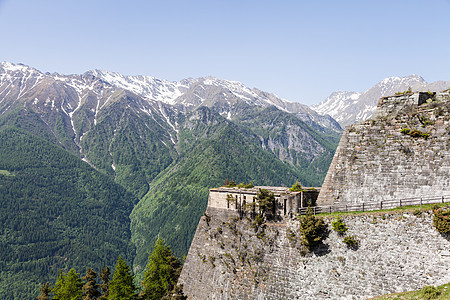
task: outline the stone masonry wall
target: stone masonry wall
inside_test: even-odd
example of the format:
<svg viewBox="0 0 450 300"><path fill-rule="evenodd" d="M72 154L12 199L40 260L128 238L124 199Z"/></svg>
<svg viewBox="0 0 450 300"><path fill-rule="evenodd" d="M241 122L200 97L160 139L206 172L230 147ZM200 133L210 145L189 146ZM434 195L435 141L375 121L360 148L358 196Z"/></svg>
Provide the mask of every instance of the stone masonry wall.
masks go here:
<svg viewBox="0 0 450 300"><path fill-rule="evenodd" d="M322 187L317 204L322 205L337 203L346 204L406 198L450 195L450 102L448 94L438 94L435 101L421 99L418 94L381 98L374 119L346 127ZM417 106L417 101L426 103Z"/></svg>
<svg viewBox="0 0 450 300"><path fill-rule="evenodd" d="M316 251L304 256L300 255L295 239L299 239L298 221L294 220L262 226L252 226L251 220L239 219L237 214L225 209L208 208L205 216L201 218L181 275L179 282L184 284L184 292L191 299L364 299L383 294L418 289L428 285L439 285L450 281L450 237L439 234L432 226L432 213L426 212L419 215L403 212L382 212L359 215L348 215L341 217L348 228L347 235L355 236L359 242L359 249L350 249L342 242L343 238L331 229L332 218L325 219L330 232L324 242ZM291 233L288 239L287 230Z"/></svg>
<svg viewBox="0 0 450 300"><path fill-rule="evenodd" d="M274 214L281 218L296 213L298 213L300 208L307 207L310 203L315 206L320 189L311 187L307 187L300 191L294 192L290 191L288 187L284 187L256 186L251 188L223 187L210 189L208 200L208 207L213 208L228 209L237 211L246 209L246 204L256 203L255 209L258 205L256 200L259 190L264 189L273 193L275 199L274 206L275 210ZM229 195L233 200L228 200Z"/></svg>

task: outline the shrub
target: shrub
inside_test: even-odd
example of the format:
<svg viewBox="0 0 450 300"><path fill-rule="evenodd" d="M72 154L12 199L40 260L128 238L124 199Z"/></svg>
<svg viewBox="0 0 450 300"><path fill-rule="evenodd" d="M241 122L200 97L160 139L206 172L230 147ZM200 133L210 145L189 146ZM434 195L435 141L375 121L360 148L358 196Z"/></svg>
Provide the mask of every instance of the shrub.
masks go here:
<svg viewBox="0 0 450 300"><path fill-rule="evenodd" d="M225 182L224 187L235 187L236 185L236 184L233 180L229 180L228 177Z"/></svg>
<svg viewBox="0 0 450 300"><path fill-rule="evenodd" d="M290 188L289 189L290 191L295 192L302 191L302 186L297 180L295 184L292 184L294 185Z"/></svg>
<svg viewBox="0 0 450 300"><path fill-rule="evenodd" d="M345 225L340 217L336 217L334 221L332 223L332 229L338 233L338 234L343 235L348 229Z"/></svg>
<svg viewBox="0 0 450 300"><path fill-rule="evenodd" d="M418 209L414 210L413 214L416 216L421 216L422 214L422 210L421 209Z"/></svg>
<svg viewBox="0 0 450 300"><path fill-rule="evenodd" d="M229 195L228 193L226 198L228 207L231 207L229 206L234 205L236 208L237 203L237 199L230 194Z"/></svg>
<svg viewBox="0 0 450 300"><path fill-rule="evenodd" d="M434 207L433 210L434 215L433 218L433 224L437 231L441 233L447 234L450 233L450 210L448 209L444 210L443 208L438 208Z"/></svg>
<svg viewBox="0 0 450 300"><path fill-rule="evenodd" d="M244 212L248 213L253 212L256 210L256 203L254 202L251 202L243 204L242 209L243 207Z"/></svg>
<svg viewBox="0 0 450 300"><path fill-rule="evenodd" d="M286 236L289 241L291 245L296 243L297 241L297 237L294 231L289 228L287 228L286 232Z"/></svg>
<svg viewBox="0 0 450 300"><path fill-rule="evenodd" d="M438 210L442 207L441 206L437 204L433 204L432 207L433 212L434 210Z"/></svg>
<svg viewBox="0 0 450 300"><path fill-rule="evenodd" d="M408 90L401 92L396 92L395 95L400 95L411 94L413 93L411 87L409 87Z"/></svg>
<svg viewBox="0 0 450 300"><path fill-rule="evenodd" d="M255 218L254 222L255 226L259 227L260 226L264 223L264 219L262 215L259 214L255 216Z"/></svg>
<svg viewBox="0 0 450 300"><path fill-rule="evenodd" d="M411 136L411 137L416 138L423 137L421 138L428 139L430 135L430 134L416 129L402 128L400 131L402 134Z"/></svg>
<svg viewBox="0 0 450 300"><path fill-rule="evenodd" d="M238 185L237 186L237 187L242 188L253 188L254 186L252 182L248 183L250 184L241 183Z"/></svg>
<svg viewBox="0 0 450 300"><path fill-rule="evenodd" d="M258 239L264 239L266 235L264 231L260 231L262 232L257 233L257 235L256 235Z"/></svg>
<svg viewBox="0 0 450 300"><path fill-rule="evenodd" d="M410 131L410 129L408 128L402 128L400 132L403 134L409 135Z"/></svg>
<svg viewBox="0 0 450 300"><path fill-rule="evenodd" d="M308 208L306 215L301 218L300 221L299 229L302 235L302 243L306 248L310 250L316 245L322 241L325 237L327 232L326 224L324 223L323 219L316 217L313 213L311 208Z"/></svg>
<svg viewBox="0 0 450 300"><path fill-rule="evenodd" d="M347 236L347 238L346 236L342 242L344 243L349 247L353 248L357 248L359 244L358 240L354 237L352 236Z"/></svg>
<svg viewBox="0 0 450 300"><path fill-rule="evenodd" d="M425 286L421 291L423 298L424 299L428 300L429 299L437 299L440 295L441 293L436 287L432 286Z"/></svg>

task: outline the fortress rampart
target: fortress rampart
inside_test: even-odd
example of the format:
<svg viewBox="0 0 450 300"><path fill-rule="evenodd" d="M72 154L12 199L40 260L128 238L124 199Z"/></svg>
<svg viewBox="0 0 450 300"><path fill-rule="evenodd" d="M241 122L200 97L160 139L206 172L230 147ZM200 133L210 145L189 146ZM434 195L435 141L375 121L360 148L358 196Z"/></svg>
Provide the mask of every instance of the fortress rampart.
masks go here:
<svg viewBox="0 0 450 300"><path fill-rule="evenodd" d="M364 299L390 293L419 289L427 285L440 285L450 281L450 243L448 237L438 233L432 226L432 213L424 212L420 215L403 212L370 213L362 215L345 215L341 217L348 228L347 234L356 238L359 242L359 249L349 249L342 241L343 237L331 230L323 245L307 256L302 256L291 239L300 239L298 219L286 219L282 222L270 223L265 224L264 234L257 233L249 220L239 218L239 213L233 210L208 207L198 226L179 280L183 287L184 293L191 299L240 299ZM327 225L331 229L332 217L324 219Z"/></svg>
<svg viewBox="0 0 450 300"><path fill-rule="evenodd" d="M319 205L338 204L348 204L427 196L440 196L450 193L450 102L448 93L412 93L408 94L381 98L379 102L374 118L358 124L347 126L339 144L323 184L317 203Z"/></svg>
<svg viewBox="0 0 450 300"><path fill-rule="evenodd" d="M283 217L298 213L300 208L306 207L309 205L315 205L320 189L321 188L305 188L301 191L296 192L292 192L286 187L261 186L257 186L252 188L226 187L215 188L210 190L208 201L208 207L215 208L225 209L233 211L239 211L245 208L246 204L255 203L254 207L257 207L256 198L260 189L264 189L273 193L275 197L275 202L273 208L272 214Z"/></svg>
<svg viewBox="0 0 450 300"><path fill-rule="evenodd" d="M447 234L440 234L433 226L433 214L430 210L421 212L387 211L340 216L349 230L345 233L358 241L357 248L350 248L343 243L343 236L330 229L322 244L305 256L299 251L298 244L302 237L298 219L288 217L308 202L308 192L289 192L288 188L268 187L258 187L247 189L221 187L210 191L207 210L200 220L179 280L184 286L184 293L191 299L362 299L390 293L419 289L427 285L438 285L450 282L450 240ZM347 127L342 137L316 204L349 203L450 194L450 102L448 94L415 93L389 97L381 99L374 119ZM253 202L260 188L264 188L275 193L275 214L286 217L279 222L271 221L259 225L250 218L243 218L241 212L246 203ZM324 216L328 228L332 227L333 217Z"/></svg>

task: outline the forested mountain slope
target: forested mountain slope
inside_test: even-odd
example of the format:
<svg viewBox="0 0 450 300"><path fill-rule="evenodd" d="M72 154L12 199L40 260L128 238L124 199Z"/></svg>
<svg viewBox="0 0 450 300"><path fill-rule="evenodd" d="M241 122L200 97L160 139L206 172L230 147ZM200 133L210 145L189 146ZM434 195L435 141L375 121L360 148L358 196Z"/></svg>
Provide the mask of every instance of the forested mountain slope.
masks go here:
<svg viewBox="0 0 450 300"><path fill-rule="evenodd" d="M110 178L100 173L81 160L57 146L17 129L7 128L0 131L0 230L0 299L23 299L37 293L37 286L46 281L53 281L59 269L74 267L82 271L88 266L103 267L107 265L112 266L120 255L131 261L135 252L130 240L131 235L129 215L137 199Z"/></svg>
<svg viewBox="0 0 450 300"><path fill-rule="evenodd" d="M199 218L206 206L208 189L223 184L227 178L240 182L252 182L262 185L292 185L297 179L304 185L316 186L321 184L333 156L341 131L340 125L328 116L321 116L305 106L281 99L272 94L245 87L240 83L209 77L183 80L173 83L147 76L126 76L116 73L95 70L79 75L44 74L28 66L0 62L0 129L17 128L56 146L84 166L94 168L109 180L118 184L129 192L128 205L138 202L131 215L132 240L137 250L134 269L141 270L146 255L157 236L162 236L180 257L187 252ZM71 182L79 180L76 172ZM40 152L39 146L30 152Z"/></svg>

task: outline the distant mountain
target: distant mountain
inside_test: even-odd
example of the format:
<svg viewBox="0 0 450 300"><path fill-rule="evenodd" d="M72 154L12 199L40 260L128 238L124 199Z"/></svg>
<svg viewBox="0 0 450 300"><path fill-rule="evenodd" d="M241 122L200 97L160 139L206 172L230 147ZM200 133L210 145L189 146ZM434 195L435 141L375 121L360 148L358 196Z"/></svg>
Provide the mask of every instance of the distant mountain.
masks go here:
<svg viewBox="0 0 450 300"><path fill-rule="evenodd" d="M390 77L386 78L368 90L363 93L343 91L333 93L320 103L310 107L322 115L327 114L337 120L342 127L368 119L374 114L379 98L386 96L393 95L397 92L404 91L410 87L415 91L425 91L429 90L438 92L446 89L450 87L450 81L439 81L431 83L427 83L423 78L417 75L412 75L404 77Z"/></svg>
<svg viewBox="0 0 450 300"><path fill-rule="evenodd" d="M250 89L238 82L223 80L211 77L181 80L178 84L146 76L125 76L118 73L95 70L79 75L44 74L29 66L1 63L0 68L0 126L13 125L53 142L61 146L107 174L115 177L117 182L130 188L136 196L141 197L147 192L148 183L177 157L178 142L180 138L178 132L185 114L200 107L207 107L230 121L237 122L246 116L269 107L275 107L278 113L289 113L295 116L298 124L303 124L314 131L327 136L339 136L341 129L338 123L328 116L322 116L304 105L287 101L272 94L255 89ZM293 163L292 155L285 155L287 147L299 148L294 143L302 143L304 137L312 135L307 131L303 130L300 137L292 135L284 136L282 143L273 143L267 148L264 133L255 124L252 133L260 132L261 147L276 153L281 160ZM312 162L315 156L326 149L311 141L301 146L302 150L301 154L308 157L307 162ZM269 122L267 129L282 125ZM149 148L153 148L152 153L144 150Z"/></svg>
<svg viewBox="0 0 450 300"><path fill-rule="evenodd" d="M315 126L317 123L323 127L338 131L342 130L335 120L326 115L320 115L316 112L307 106L296 102L291 102L266 92L261 91L255 88L251 89L236 81L231 81L219 79L211 76L207 77L185 79L175 83L157 79L153 77L145 76L126 76L118 73L95 70L95 71L86 72L95 76L117 87L131 91L149 100L155 100L180 107L185 110L191 110L200 106L204 106L212 108L221 115L231 120L239 113L244 104L255 107L261 107L274 106L281 110L295 114L302 120L310 125Z"/></svg>
<svg viewBox="0 0 450 300"><path fill-rule="evenodd" d="M41 139L68 152L86 162L85 167L93 171L102 173L133 195L130 199L139 199L130 216L131 240L136 248L134 270L142 271L146 256L157 236L164 237L178 256L186 254L199 219L206 206L208 189L223 184L227 178L240 182L251 182L260 185L291 185L297 180L308 187L321 185L336 148L342 130L338 123L329 116L322 116L304 105L287 101L267 92L248 88L238 82L209 77L170 82L147 76L125 76L118 73L95 70L79 75L44 74L31 67L7 63L0 63L0 130L12 128ZM36 153L40 153L40 147L36 147Z"/></svg>

